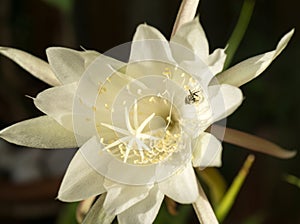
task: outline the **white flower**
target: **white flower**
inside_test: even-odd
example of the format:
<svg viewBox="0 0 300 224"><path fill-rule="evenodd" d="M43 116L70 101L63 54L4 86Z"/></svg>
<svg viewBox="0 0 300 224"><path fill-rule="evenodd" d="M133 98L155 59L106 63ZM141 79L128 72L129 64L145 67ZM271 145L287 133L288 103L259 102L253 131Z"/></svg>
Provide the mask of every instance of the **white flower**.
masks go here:
<svg viewBox="0 0 300 224"><path fill-rule="evenodd" d="M59 199L65 201L77 201L102 194L91 210L101 212L100 218L108 221L117 215L119 223L153 223L165 195L180 203L194 203L199 196L199 191L193 167L221 166L221 143L212 134L204 131L213 123L228 116L237 109L243 99L242 93L238 87L251 80L263 72L285 47L292 35L293 30L282 38L275 50L246 60L222 72L226 56L223 49L216 49L211 55L205 34L197 18L191 22L182 25L169 42L165 38L157 29L147 25L140 25L135 33L128 63L121 62L93 51L80 52L64 48L47 48L49 65L23 52L13 49L1 48L0 52L14 60L34 75L50 84L58 86L42 91L34 100L35 106L47 115L18 123L1 131L0 136L13 143L34 147L47 148L80 147L69 165L58 194ZM86 219L94 222L97 216L92 213Z"/></svg>

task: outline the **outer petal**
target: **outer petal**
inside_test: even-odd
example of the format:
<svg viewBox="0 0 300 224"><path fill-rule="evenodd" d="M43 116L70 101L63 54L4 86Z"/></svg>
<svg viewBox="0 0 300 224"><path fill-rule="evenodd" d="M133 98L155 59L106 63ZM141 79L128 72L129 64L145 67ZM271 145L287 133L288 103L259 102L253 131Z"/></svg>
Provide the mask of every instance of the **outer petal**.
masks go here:
<svg viewBox="0 0 300 224"><path fill-rule="evenodd" d="M144 24L138 26L133 38L133 41L131 45L130 57L129 62L133 62L147 60L156 60L164 62L174 62L168 41L165 38L156 28Z"/></svg>
<svg viewBox="0 0 300 224"><path fill-rule="evenodd" d="M20 50L6 47L0 47L0 53L5 56L9 58L18 64L23 68L34 76L43 81L49 84L49 85L56 86L61 84L52 71L48 63L32 55Z"/></svg>
<svg viewBox="0 0 300 224"><path fill-rule="evenodd" d="M60 125L53 119L47 116L40 116L42 117L35 118L17 123L0 131L0 137L12 143L29 147L42 148L69 148L78 147L73 133L67 130Z"/></svg>
<svg viewBox="0 0 300 224"><path fill-rule="evenodd" d="M161 32L155 28L146 24L143 24L138 26L133 38L133 41L153 40L158 40L167 41L163 34L161 34Z"/></svg>
<svg viewBox="0 0 300 224"><path fill-rule="evenodd" d="M213 120L215 121L220 120L228 116L232 113L241 105L243 98L242 91L238 88L230 85L223 84L221 85L209 86L209 94L212 112L213 112Z"/></svg>
<svg viewBox="0 0 300 224"><path fill-rule="evenodd" d="M72 121L72 110L74 98L77 86L77 83L69 84L57 87L50 88L38 94L34 101L36 107L43 112L54 119L63 126L69 130L73 130Z"/></svg>
<svg viewBox="0 0 300 224"><path fill-rule="evenodd" d="M83 147L95 147L93 138L87 142L83 145L81 149L77 151L70 164L68 168L64 177L58 193L58 199L68 202L78 201L100 194L104 193L106 191L103 185L104 181L104 177L91 167L88 162L83 156L81 151Z"/></svg>
<svg viewBox="0 0 300 224"><path fill-rule="evenodd" d="M66 48L58 47L51 47L46 50L46 52L50 66L51 66L55 74L61 82L61 83L66 84L78 81L84 72L88 65L100 55L97 51L78 51Z"/></svg>
<svg viewBox="0 0 300 224"><path fill-rule="evenodd" d="M211 126L213 127L213 132L216 137L224 141L225 142L233 144L242 147L259 152L267 154L274 156L278 158L285 159L291 158L296 155L297 151L295 151L287 150L265 139L259 137L255 135L253 135L237 130L213 124L215 125Z"/></svg>
<svg viewBox="0 0 300 224"><path fill-rule="evenodd" d="M203 190L201 185L199 183L199 196L196 201L193 205L195 211L200 222L204 224L219 224L219 223L215 214Z"/></svg>
<svg viewBox="0 0 300 224"><path fill-rule="evenodd" d="M282 51L286 47L294 32L294 30L292 30L284 36L280 41L277 46L275 50L270 52L253 57L246 60L238 64L219 74L217 77L220 83L224 83L229 84L235 86L240 86L250 81L255 78L263 72L270 64Z"/></svg>
<svg viewBox="0 0 300 224"><path fill-rule="evenodd" d="M177 202L186 204L192 203L196 200L199 195L197 183L194 171L192 166L191 163L188 163L185 168L172 176L165 181L162 182L158 184L160 189L163 193Z"/></svg>
<svg viewBox="0 0 300 224"><path fill-rule="evenodd" d="M114 214L116 215L121 213L130 207L139 202L148 196L152 186L135 186L125 185L106 180L104 185L107 191L107 195L104 203L103 206L107 214Z"/></svg>
<svg viewBox="0 0 300 224"><path fill-rule="evenodd" d="M209 53L209 45L204 31L200 23L199 24L199 19L197 16L195 19L190 22L183 24L171 39L171 42L174 42L184 46L191 50L198 56L203 60L204 60L208 57Z"/></svg>
<svg viewBox="0 0 300 224"><path fill-rule="evenodd" d="M222 162L221 157L222 151L222 147L221 143L216 137L209 133L204 132L195 140L193 148L193 166L198 167L219 166L221 166Z"/></svg>
<svg viewBox="0 0 300 224"><path fill-rule="evenodd" d="M130 223L139 224L149 224L153 223L154 220L157 215L164 197L163 193L159 190L158 186L156 184L151 190L146 198L128 209L122 213L118 215L118 220L119 224L126 224Z"/></svg>

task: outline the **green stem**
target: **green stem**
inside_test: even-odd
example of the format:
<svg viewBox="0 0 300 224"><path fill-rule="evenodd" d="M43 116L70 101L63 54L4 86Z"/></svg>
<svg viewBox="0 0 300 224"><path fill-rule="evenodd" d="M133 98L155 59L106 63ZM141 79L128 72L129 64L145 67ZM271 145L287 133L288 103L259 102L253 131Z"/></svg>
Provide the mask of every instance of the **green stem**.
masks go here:
<svg viewBox="0 0 300 224"><path fill-rule="evenodd" d="M226 50L227 57L224 66L223 70L225 70L229 67L237 49L238 49L239 45L243 38L248 26L254 9L255 1L256 0L245 0L242 7L238 21L229 39Z"/></svg>

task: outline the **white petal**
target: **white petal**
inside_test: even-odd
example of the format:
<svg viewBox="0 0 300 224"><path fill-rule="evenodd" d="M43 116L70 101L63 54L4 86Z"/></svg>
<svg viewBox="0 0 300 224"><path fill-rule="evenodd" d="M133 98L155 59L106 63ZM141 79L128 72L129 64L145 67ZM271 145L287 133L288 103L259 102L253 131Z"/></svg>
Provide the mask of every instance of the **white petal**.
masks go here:
<svg viewBox="0 0 300 224"><path fill-rule="evenodd" d="M96 147L94 144L95 142L93 138L85 143L77 152L70 163L68 168L64 177L58 193L58 199L68 202L78 201L89 198L89 197L101 194L106 191L103 185L104 181L104 177L101 175L92 167L90 165L84 156L81 151L85 147L92 147L92 148Z"/></svg>
<svg viewBox="0 0 300 224"><path fill-rule="evenodd" d="M197 202L193 203L193 207L195 211L199 221L203 224L219 224L219 223L211 205L205 194L200 184L199 185L199 196L196 201Z"/></svg>
<svg viewBox="0 0 300 224"><path fill-rule="evenodd" d="M211 71L214 75L222 71L223 69L226 58L225 49L216 49L213 53L209 55L209 56L205 61L206 63L209 67Z"/></svg>
<svg viewBox="0 0 300 224"><path fill-rule="evenodd" d="M270 64L282 51L286 47L294 32L294 30L292 30L283 37L278 44L275 50L270 52L253 57L241 62L225 71L219 74L217 77L220 83L224 83L229 84L235 86L240 86L250 81L255 78L263 72Z"/></svg>
<svg viewBox="0 0 300 224"><path fill-rule="evenodd" d="M146 24L143 24L138 26L133 38L133 41L153 40L158 40L167 41L163 34L162 34L155 28Z"/></svg>
<svg viewBox="0 0 300 224"><path fill-rule="evenodd" d="M188 204L189 203L193 203L197 198L199 194L198 191L197 182L195 174L192 166L190 162L184 168L176 173L165 181L162 182L157 185L159 185L159 189L166 195L176 201L180 203Z"/></svg>
<svg viewBox="0 0 300 224"><path fill-rule="evenodd" d="M210 128L210 132L214 134L218 139L222 139L225 142L233 144L242 147L259 152L274 156L278 158L285 159L291 158L296 155L297 151L292 150L287 150L277 145L272 142L254 135L249 134L241 131L222 126L220 126L215 124Z"/></svg>
<svg viewBox="0 0 300 224"><path fill-rule="evenodd" d="M196 138L193 147L193 166L198 167L202 167L202 168L214 166L221 166L222 164L222 147L221 143L216 137L209 133L203 132L200 136Z"/></svg>
<svg viewBox="0 0 300 224"><path fill-rule="evenodd" d="M186 1L182 1L178 12L176 18L173 28L171 36L173 36L183 24L184 24L191 21L195 16L199 3L200 0L184 0Z"/></svg>
<svg viewBox="0 0 300 224"><path fill-rule="evenodd" d="M228 116L234 112L241 104L243 99L243 95L240 89L234 86L229 85L225 84L221 84L223 85L219 85L209 86L209 95L213 116L213 120L215 121L220 120Z"/></svg>
<svg viewBox="0 0 300 224"><path fill-rule="evenodd" d="M48 63L30 54L20 50L6 47L0 47L0 53L5 56L9 58L18 64L23 68L34 76L43 81L49 84L49 85L56 86L61 84L52 71Z"/></svg>
<svg viewBox="0 0 300 224"><path fill-rule="evenodd" d="M131 45L130 57L129 62L134 62L146 60L156 60L164 62L174 62L168 41L165 38L156 28L144 24L138 26Z"/></svg>
<svg viewBox="0 0 300 224"><path fill-rule="evenodd" d="M148 196L143 200L128 209L122 213L118 215L118 220L119 224L127 224L131 223L138 224L152 224L157 215L164 197L163 193L159 191L157 184L156 186L152 188Z"/></svg>
<svg viewBox="0 0 300 224"><path fill-rule="evenodd" d="M107 191L107 195L104 203L103 206L107 214L119 214L121 213L130 207L147 197L152 187L153 186L141 186L125 185L114 182L107 180L106 180L104 185Z"/></svg>
<svg viewBox="0 0 300 224"><path fill-rule="evenodd" d="M78 147L73 133L67 130L60 125L53 119L47 116L42 116L36 118L23 121L15 124L0 131L0 137L12 143L29 147L42 148L69 148Z"/></svg>
<svg viewBox="0 0 300 224"><path fill-rule="evenodd" d="M72 118L72 113L74 97L76 92L77 83L68 84L56 87L50 88L38 94L34 101L35 106L40 110L49 116L55 119L56 121L69 130L73 131Z"/></svg>
<svg viewBox="0 0 300 224"><path fill-rule="evenodd" d="M58 47L51 47L46 50L47 57L50 65L56 75L61 82L61 83L66 84L78 81L90 63L96 59L100 54L95 51L78 51L66 48Z"/></svg>
<svg viewBox="0 0 300 224"><path fill-rule="evenodd" d="M106 213L103 207L103 204L105 197L106 194L102 194L97 200L88 213L84 219L82 223L83 224L111 224L113 221L115 217L115 215L109 214Z"/></svg>
<svg viewBox="0 0 300 224"><path fill-rule="evenodd" d="M209 47L207 39L204 31L199 21L198 17L195 18L195 19L190 22L183 24L171 39L171 42L175 42L186 47L191 50L199 57L203 60L204 60L208 57L209 53Z"/></svg>

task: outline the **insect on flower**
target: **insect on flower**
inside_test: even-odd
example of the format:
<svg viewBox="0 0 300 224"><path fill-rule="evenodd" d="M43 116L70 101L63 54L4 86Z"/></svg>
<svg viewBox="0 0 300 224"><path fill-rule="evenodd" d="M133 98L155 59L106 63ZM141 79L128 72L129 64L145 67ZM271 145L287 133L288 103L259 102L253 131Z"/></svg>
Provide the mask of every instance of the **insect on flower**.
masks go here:
<svg viewBox="0 0 300 224"><path fill-rule="evenodd" d="M188 104L192 104L200 101L200 98L198 94L197 93L201 92L199 91L191 91L189 88L189 96L188 94L185 98L185 103Z"/></svg>

